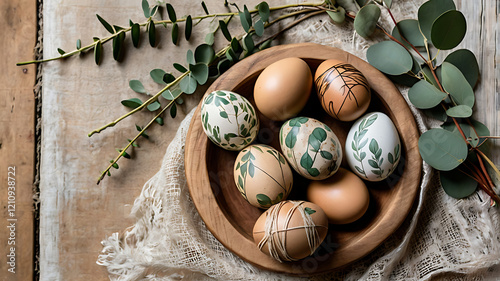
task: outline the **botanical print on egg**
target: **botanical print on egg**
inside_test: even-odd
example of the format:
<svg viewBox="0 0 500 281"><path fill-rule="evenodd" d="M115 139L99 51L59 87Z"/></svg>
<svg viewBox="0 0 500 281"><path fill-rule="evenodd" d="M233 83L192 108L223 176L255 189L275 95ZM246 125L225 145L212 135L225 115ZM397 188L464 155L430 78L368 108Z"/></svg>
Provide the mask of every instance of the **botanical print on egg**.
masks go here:
<svg viewBox="0 0 500 281"><path fill-rule="evenodd" d="M293 182L293 176L290 167L281 153L277 150L269 146L261 144L257 144L245 148L239 153L235 163L234 172L234 177L236 185L242 196L252 205L261 208L268 208L272 205L276 204L287 198L292 188Z"/></svg>
<svg viewBox="0 0 500 281"><path fill-rule="evenodd" d="M259 126L259 122L258 117L251 103L243 97L235 93L229 91L217 90L206 96L202 105L201 119L203 128L210 140L222 148L229 150L240 150L251 143L255 138L257 134Z"/></svg>
<svg viewBox="0 0 500 281"><path fill-rule="evenodd" d="M320 65L317 70L315 76L315 83L319 99L325 111L331 116L342 121L350 121L354 120L363 114L368 107L371 98L370 87L366 79L360 71L350 64L335 60L327 60Z"/></svg>
<svg viewBox="0 0 500 281"><path fill-rule="evenodd" d="M330 128L321 122L312 118L304 117L298 117L285 122L281 128L280 133L280 143L282 150L292 167L301 175L309 179L319 180L324 179L334 174L339 168L342 157L342 153L340 143L337 137Z"/></svg>
<svg viewBox="0 0 500 281"><path fill-rule="evenodd" d="M401 151L401 146L399 138L393 124L385 114L379 113L373 113L366 115L355 123L351 129L347 138L346 146L350 144L350 147L346 147L346 151L348 162L354 172L364 179L371 181L379 181L388 177L395 169L399 163ZM384 137L374 136L374 131L387 131Z"/></svg>

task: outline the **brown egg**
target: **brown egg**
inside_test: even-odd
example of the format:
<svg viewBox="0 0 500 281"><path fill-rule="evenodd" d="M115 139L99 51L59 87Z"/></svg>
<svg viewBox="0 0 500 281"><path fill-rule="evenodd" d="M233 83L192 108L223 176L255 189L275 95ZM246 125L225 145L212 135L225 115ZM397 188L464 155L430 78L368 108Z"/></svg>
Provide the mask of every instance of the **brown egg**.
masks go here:
<svg viewBox="0 0 500 281"><path fill-rule="evenodd" d="M274 205L261 215L256 222L253 229L253 238L258 247L262 240L261 251L273 257L269 248L279 249L279 247L272 245L279 245L283 243L288 257L278 250L275 259L282 261L292 261L304 258L312 254L325 238L328 230L328 220L324 212L318 205L304 201L283 201ZM309 228L316 236L312 235L309 237L316 237L316 243L313 244L311 249L308 242L308 237L304 226L307 225L303 219L303 215L307 218L311 218L314 223L314 227ZM272 226L266 236L266 223L272 223ZM286 217L289 211L292 215L287 225L286 221ZM299 207L292 210L295 205L299 205ZM275 212L276 216L271 215Z"/></svg>
<svg viewBox="0 0 500 281"><path fill-rule="evenodd" d="M370 87L364 75L352 65L346 62L331 59L321 63L316 70L314 79L319 99L325 111L331 116L342 121L351 121L356 119L362 115L367 109L370 103L371 97Z"/></svg>
<svg viewBox="0 0 500 281"><path fill-rule="evenodd" d="M310 69L306 62L301 59L292 57L283 59L273 63L264 69L257 79L254 88L254 98L256 106L263 115L272 120L281 121L288 119L295 116L303 109L307 102L312 88L312 74Z"/></svg>
<svg viewBox="0 0 500 281"><path fill-rule="evenodd" d="M368 209L370 198L368 190L365 184L360 178L350 171L340 167L339 170L331 177L322 181L312 181L308 187L307 192L307 199L321 207L324 211L330 223L335 224L346 224L351 223L361 218Z"/></svg>

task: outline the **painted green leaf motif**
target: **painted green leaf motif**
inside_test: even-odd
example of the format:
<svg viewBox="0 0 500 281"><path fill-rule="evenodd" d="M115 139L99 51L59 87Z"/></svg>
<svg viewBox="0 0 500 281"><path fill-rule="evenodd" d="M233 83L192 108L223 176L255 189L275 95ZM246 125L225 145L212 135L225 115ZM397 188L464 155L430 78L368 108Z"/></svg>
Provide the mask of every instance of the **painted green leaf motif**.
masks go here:
<svg viewBox="0 0 500 281"><path fill-rule="evenodd" d="M390 154L389 152L388 157L388 161L392 164L394 164L394 157L391 152Z"/></svg>
<svg viewBox="0 0 500 281"><path fill-rule="evenodd" d="M272 204L271 200L267 195L263 194L257 194L256 196L258 203L262 206L268 206Z"/></svg>
<svg viewBox="0 0 500 281"><path fill-rule="evenodd" d="M379 149L378 142L374 139L372 139L370 143L369 147L370 153L371 151L374 155L375 154L377 153Z"/></svg>
<svg viewBox="0 0 500 281"><path fill-rule="evenodd" d="M307 214L311 215L317 211L308 207L307 207L304 209Z"/></svg>
<svg viewBox="0 0 500 281"><path fill-rule="evenodd" d="M293 127L292 129L287 135L285 139L285 144L288 148L292 149L294 147L297 140L297 134L298 134L300 129L297 127Z"/></svg>
<svg viewBox="0 0 500 281"><path fill-rule="evenodd" d="M365 174L364 170L363 170L357 166L355 166L355 169L361 174L365 175Z"/></svg>
<svg viewBox="0 0 500 281"><path fill-rule="evenodd" d="M326 151L322 151L324 150L320 151L321 156L325 159L330 160L334 157L333 156L330 152Z"/></svg>
<svg viewBox="0 0 500 281"><path fill-rule="evenodd" d="M308 139L308 144L312 147L314 152L320 151L319 150L321 146L321 141L320 141L312 134L311 134Z"/></svg>
<svg viewBox="0 0 500 281"><path fill-rule="evenodd" d="M375 168L379 168L378 163L373 160L369 159L368 162L371 167Z"/></svg>
<svg viewBox="0 0 500 281"><path fill-rule="evenodd" d="M322 128L315 128L312 133L312 134L315 138L321 142L325 141L327 136L326 131Z"/></svg>
<svg viewBox="0 0 500 281"><path fill-rule="evenodd" d="M366 156L366 152L361 152L360 157L361 160L364 160Z"/></svg>
<svg viewBox="0 0 500 281"><path fill-rule="evenodd" d="M313 159L311 157L308 153L306 153L301 157L300 164L301 166L307 170L311 169L313 164Z"/></svg>
<svg viewBox="0 0 500 281"><path fill-rule="evenodd" d="M222 118L226 118L227 120L228 116L227 112L223 111L222 110L219 114Z"/></svg>
<svg viewBox="0 0 500 281"><path fill-rule="evenodd" d="M249 162L248 171L248 172L251 178L252 177L253 179L255 172L255 167L253 163L251 162Z"/></svg>
<svg viewBox="0 0 500 281"><path fill-rule="evenodd" d="M307 169L308 172L311 176L315 177L319 175L320 173L318 169L314 168L309 168L311 169Z"/></svg>

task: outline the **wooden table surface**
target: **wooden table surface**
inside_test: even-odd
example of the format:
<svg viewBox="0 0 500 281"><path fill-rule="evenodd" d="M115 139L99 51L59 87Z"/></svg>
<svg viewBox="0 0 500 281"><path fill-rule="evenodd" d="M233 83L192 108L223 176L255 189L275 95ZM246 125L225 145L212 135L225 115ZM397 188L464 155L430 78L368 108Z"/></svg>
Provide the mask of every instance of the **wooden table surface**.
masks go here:
<svg viewBox="0 0 500 281"><path fill-rule="evenodd" d="M133 151L133 161L120 161L120 169L98 186L94 183L99 173L115 155L114 147L122 147L135 133L134 124L144 125L151 116L143 112L137 117L127 119L115 127L89 139L87 133L127 111L118 101L138 96L127 88L128 80L137 79L148 82L149 70L156 68L171 70L171 63L184 61L174 52L166 32L158 49L149 48L145 39L139 50L128 49L124 62L114 63L108 48L101 67L94 67L92 55L44 64L45 71L51 78L44 89L43 112L44 116L41 165L42 176L40 185L42 201L40 228L41 280L108 280L106 268L96 265L97 257L102 248L99 242L114 232L123 230L135 221L128 216L130 208L146 180L156 173L164 152L183 117L198 101L193 99L180 108L178 117L162 127L157 126L149 132L152 137L152 141L141 141L141 147ZM2 256L0 264L0 280L31 280L36 273L33 250L35 246L35 228L33 208L33 184L35 180L35 98L33 90L36 74L36 66L15 67L16 62L31 59L37 36L37 1L33 0L0 1L0 44L1 48L0 103L0 187L1 218L0 245ZM476 96L475 117L487 125L493 135L500 135L500 114L499 81L500 71L497 66L500 50L498 10L498 1L483 0L477 1L454 0L458 8L466 15L468 26L467 36L460 46L472 50L476 54L482 74L480 83L475 90ZM60 25L58 34L45 34L44 39L66 50L73 49L77 37L87 45L94 35L104 35L105 31L95 17L96 12L112 23L127 25L129 16L136 21L143 21L139 1L120 1L119 7L115 1L86 0L53 0L44 2L44 9L57 9L62 18L52 22ZM202 14L201 8L194 11L186 2L174 1L173 5L179 9L178 16L184 13ZM15 254L15 273L8 272L10 265L5 262L11 252ZM220 10L221 1L206 1L210 11ZM495 163L500 163L498 141L493 147ZM57 50L43 50L46 57L57 56ZM195 43L181 42L181 49L195 47ZM8 186L15 186L15 199L8 194ZM255 5L259 1L239 1ZM109 85L122 85L118 88L108 88ZM146 87L153 87L154 83L147 82ZM7 226L13 226L16 230L11 232ZM16 245L8 245L13 239ZM68 83L57 83L58 79ZM15 175L8 173L15 169Z"/></svg>

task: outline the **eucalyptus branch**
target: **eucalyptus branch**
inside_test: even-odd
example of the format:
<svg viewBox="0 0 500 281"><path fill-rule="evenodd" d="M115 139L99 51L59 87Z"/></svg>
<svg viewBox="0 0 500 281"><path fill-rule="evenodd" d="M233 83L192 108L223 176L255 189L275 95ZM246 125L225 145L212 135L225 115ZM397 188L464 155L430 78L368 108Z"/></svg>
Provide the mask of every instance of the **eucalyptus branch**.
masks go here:
<svg viewBox="0 0 500 281"><path fill-rule="evenodd" d="M174 103L183 93L181 92L180 94L173 99L143 128L142 129L131 141L129 141L128 145L123 148L120 152L119 154L101 174L99 178L98 179L97 184L99 184L102 179L107 175L109 171L117 162L124 154L127 150L139 137L143 135L146 130L154 123L156 119L160 117L165 111L166 110L171 107Z"/></svg>
<svg viewBox="0 0 500 281"><path fill-rule="evenodd" d="M178 77L172 82L168 84L162 89L161 90L138 107L134 109L126 114L120 117L114 121L107 124L98 129L94 130L87 135L90 137L95 133L99 133L105 129L109 127L113 127L114 126L119 122L129 116L141 110L148 105L158 99L159 96L164 92L176 84L186 76L190 74L190 71L188 70Z"/></svg>

